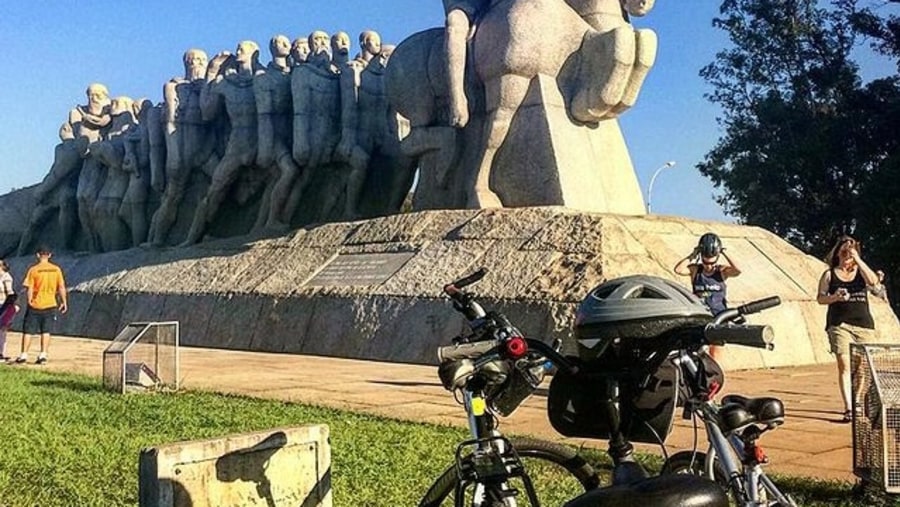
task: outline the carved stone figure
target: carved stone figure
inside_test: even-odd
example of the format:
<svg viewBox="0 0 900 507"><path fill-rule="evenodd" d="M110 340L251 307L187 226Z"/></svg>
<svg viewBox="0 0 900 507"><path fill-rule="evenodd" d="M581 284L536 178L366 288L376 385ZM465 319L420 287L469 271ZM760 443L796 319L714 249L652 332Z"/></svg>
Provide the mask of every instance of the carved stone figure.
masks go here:
<svg viewBox="0 0 900 507"><path fill-rule="evenodd" d="M193 172L200 170L211 175L214 167L218 164L219 158L215 150L215 132L202 115L200 98L205 82L208 60L206 53L198 49L190 49L183 54L184 78L174 78L164 85L163 91L164 99L163 119L166 149L164 182L160 182L158 164L152 167L154 189L164 188L160 205L153 217L148 236L150 243L155 246L164 245L175 221Z"/></svg>
<svg viewBox="0 0 900 507"><path fill-rule="evenodd" d="M261 211L266 216L265 227L274 230L286 230L291 218L285 215L285 205L290 195L292 188L300 174L300 169L293 159L291 150L293 110L291 91L291 70L288 59L291 48L290 40L282 35L277 35L269 42L272 59L265 71L254 78L254 88L258 118L259 138L257 165L264 169L274 169L273 174L276 182L272 188L269 199L263 199ZM299 184L305 185L305 177Z"/></svg>
<svg viewBox="0 0 900 507"><path fill-rule="evenodd" d="M18 256L24 256L33 253L37 236L56 212L58 218L60 249L71 250L74 245L73 238L78 226L78 216L76 194L79 173L83 162L81 149L76 141L72 126L68 121L62 124L59 131L60 143L56 147L52 166L35 192L34 198L36 205L32 211L28 226L22 236L18 248Z"/></svg>
<svg viewBox="0 0 900 507"><path fill-rule="evenodd" d="M627 15L638 16L646 15L654 6L655 0L566 0L597 32L585 36L582 52L584 59L579 80L584 84L575 95L572 101L572 115L580 121L591 122L616 116L634 105L642 83L655 59L658 39L653 31L645 29L635 30L629 22Z"/></svg>
<svg viewBox="0 0 900 507"><path fill-rule="evenodd" d="M107 169L107 174L93 207L93 214L97 223L101 251L113 251L123 249L131 245L131 236L128 227L118 215L130 182L130 174L122 167L125 155L126 136L134 132L137 125L134 102L130 97L121 96L110 100L110 113L111 121L105 138L94 145L93 154Z"/></svg>
<svg viewBox="0 0 900 507"><path fill-rule="evenodd" d="M232 185L238 177L242 168L252 168L257 156L258 130L256 103L253 86L254 75L260 68L259 59L259 47L254 41L243 41L238 44L234 55L224 52L217 55L210 63L207 73L207 83L201 90L200 102L204 120L212 121L225 111L231 127L224 155L214 170L210 187L195 211L194 219L185 244L193 244L201 240L208 226L212 222ZM224 66L226 72L220 73Z"/></svg>
<svg viewBox="0 0 900 507"><path fill-rule="evenodd" d="M149 221L147 208L152 180L151 172L153 162L154 152L159 150L164 137L162 120L163 112L161 105L154 105L148 99L142 99L135 102L134 110L138 118L138 126L125 137L125 153L122 168L129 176L129 183L119 211L120 218L130 227L132 246L138 246L148 239Z"/></svg>
<svg viewBox="0 0 900 507"><path fill-rule="evenodd" d="M382 54L381 39L377 33L368 30L360 35L363 46L359 57L344 66L341 74L342 108L342 135L337 151L341 159L347 161L351 169L346 181L344 215L348 219L360 217L359 203L368 170L378 155L382 166L388 166L379 179L387 181L388 185L379 189L383 209L398 209L409 188L413 174L410 161L400 153L399 117L388 103L385 93L384 72L387 60Z"/></svg>
<svg viewBox="0 0 900 507"><path fill-rule="evenodd" d="M297 66L305 63L310 52L310 48L308 38L304 37L301 37L294 40L291 46L291 60L292 66Z"/></svg>
<svg viewBox="0 0 900 507"><path fill-rule="evenodd" d="M652 0L620 2L616 0L513 0L491 2L487 9L484 4L445 2L458 7L456 16L450 8L447 32L429 31L412 36L398 48L394 64L388 67L388 86L392 104L411 121L411 131L403 150L423 157L438 150L459 158L448 167L450 181L462 179L468 187L466 204L473 208L551 204L564 205L579 209L625 213L644 213L643 202L615 116L632 105L655 52L655 39L650 32L634 34L623 8L636 15L645 13L654 5ZM452 30L453 21L469 11L473 7L479 23L470 44L472 67L459 74L458 34ZM444 117L450 125L463 125L458 89L461 74L470 116L478 116L478 125L462 130L454 139L439 128ZM472 103L480 84L484 89L484 106ZM414 69L429 74L404 84ZM453 146L479 146L478 150L452 150ZM443 51L437 54L437 37L443 40ZM471 160L471 151L477 151L477 161ZM467 80L474 77L479 81L471 86ZM480 142L471 138L479 131Z"/></svg>
<svg viewBox="0 0 900 507"><path fill-rule="evenodd" d="M79 106L70 111L69 120L81 153L85 159L79 177L76 193L79 221L90 251L96 252L100 249L98 225L93 214L94 206L106 176L106 169L97 158L90 153L92 145L103 139L106 129L110 123L109 107L110 101L108 89L103 85L96 82L88 86L86 93L88 101L87 105Z"/></svg>
<svg viewBox="0 0 900 507"><path fill-rule="evenodd" d="M360 33L358 40L359 40L360 52L354 59L366 65L374 58L382 55L382 43L380 35L376 32L371 30L367 30Z"/></svg>
<svg viewBox="0 0 900 507"><path fill-rule="evenodd" d="M448 80L450 104L450 125L456 127L463 127L468 123L469 115L468 102L464 88L464 77L467 58L467 47L474 20L491 4L490 0L443 0L446 15L445 32L446 73Z"/></svg>
<svg viewBox="0 0 900 507"><path fill-rule="evenodd" d="M293 69L291 82L294 113L294 126L293 158L299 166L313 168L331 161L334 150L339 140L340 132L340 99L339 76L331 70L331 56L328 51L328 36L325 32L317 31L310 34L309 41L311 51L306 65Z"/></svg>
<svg viewBox="0 0 900 507"><path fill-rule="evenodd" d="M330 40L331 52L331 70L336 73L340 73L343 67L349 60L350 44L351 44L349 35L345 32L340 31L331 36Z"/></svg>

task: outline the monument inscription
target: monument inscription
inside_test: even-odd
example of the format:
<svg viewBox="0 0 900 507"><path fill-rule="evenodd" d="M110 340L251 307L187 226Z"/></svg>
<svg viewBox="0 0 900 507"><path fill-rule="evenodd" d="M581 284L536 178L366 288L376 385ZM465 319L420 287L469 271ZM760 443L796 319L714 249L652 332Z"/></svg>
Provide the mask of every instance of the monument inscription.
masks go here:
<svg viewBox="0 0 900 507"><path fill-rule="evenodd" d="M390 253L354 254L339 254L326 264L323 268L303 285L310 286L364 286L377 285L383 283L401 268L409 260L417 253L414 252L394 252Z"/></svg>

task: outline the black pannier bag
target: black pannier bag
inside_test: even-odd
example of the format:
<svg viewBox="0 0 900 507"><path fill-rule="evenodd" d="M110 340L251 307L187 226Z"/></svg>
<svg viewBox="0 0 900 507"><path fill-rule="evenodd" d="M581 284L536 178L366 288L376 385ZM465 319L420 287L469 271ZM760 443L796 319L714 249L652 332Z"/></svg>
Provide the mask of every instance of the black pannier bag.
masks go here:
<svg viewBox="0 0 900 507"><path fill-rule="evenodd" d="M596 363L582 366L582 370L577 376L561 371L557 372L550 383L547 406L549 419L554 429L564 436L580 438L610 439L609 417L611 377L598 368L603 366ZM629 441L647 443L663 443L673 427L677 406L680 371L667 361L650 377L645 388L641 389L636 381L619 381L619 403L622 433Z"/></svg>

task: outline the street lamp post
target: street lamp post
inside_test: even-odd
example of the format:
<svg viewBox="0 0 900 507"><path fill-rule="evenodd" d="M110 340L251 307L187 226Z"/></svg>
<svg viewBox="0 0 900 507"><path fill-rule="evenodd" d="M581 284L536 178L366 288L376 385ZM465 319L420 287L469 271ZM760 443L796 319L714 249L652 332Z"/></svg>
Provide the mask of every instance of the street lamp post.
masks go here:
<svg viewBox="0 0 900 507"><path fill-rule="evenodd" d="M657 177L662 170L676 166L676 161L667 161L667 162L655 170L652 176L648 187L647 202L647 213L651 212L652 195L652 191L654 183Z"/></svg>

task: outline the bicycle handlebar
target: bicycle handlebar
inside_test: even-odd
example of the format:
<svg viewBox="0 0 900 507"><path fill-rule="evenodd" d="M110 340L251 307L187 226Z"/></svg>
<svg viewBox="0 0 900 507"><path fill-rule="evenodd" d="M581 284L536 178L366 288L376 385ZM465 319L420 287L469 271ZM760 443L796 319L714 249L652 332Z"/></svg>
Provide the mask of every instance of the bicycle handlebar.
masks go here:
<svg viewBox="0 0 900 507"><path fill-rule="evenodd" d="M704 337L709 344L720 345L731 344L773 350L774 332L770 325L720 325L710 324L704 328Z"/></svg>
<svg viewBox="0 0 900 507"><path fill-rule="evenodd" d="M446 346L438 347L437 353L439 362L450 362L465 359L474 359L486 354L497 348L498 344L497 340L485 340L476 342L457 344Z"/></svg>
<svg viewBox="0 0 900 507"><path fill-rule="evenodd" d="M738 309L741 315L746 315L756 313L777 306L781 304L781 299L777 296L772 296L745 304L738 307Z"/></svg>
<svg viewBox="0 0 900 507"><path fill-rule="evenodd" d="M771 296L763 299L750 302L735 308L727 309L717 314L712 323L714 325L719 325L732 320L740 316L757 313L766 309L781 305L781 299L777 296Z"/></svg>
<svg viewBox="0 0 900 507"><path fill-rule="evenodd" d="M444 363L467 359L475 360L491 354L500 355L499 340L484 340L476 342L465 343L439 347L437 353L439 362ZM578 366L572 363L550 345L539 340L525 338L528 349L539 352L544 358L554 364L557 368L573 375L577 374L579 370Z"/></svg>
<svg viewBox="0 0 900 507"><path fill-rule="evenodd" d="M460 290L482 279L487 273L487 269L483 267L473 273L448 284L444 286L444 292L455 300L463 292Z"/></svg>

